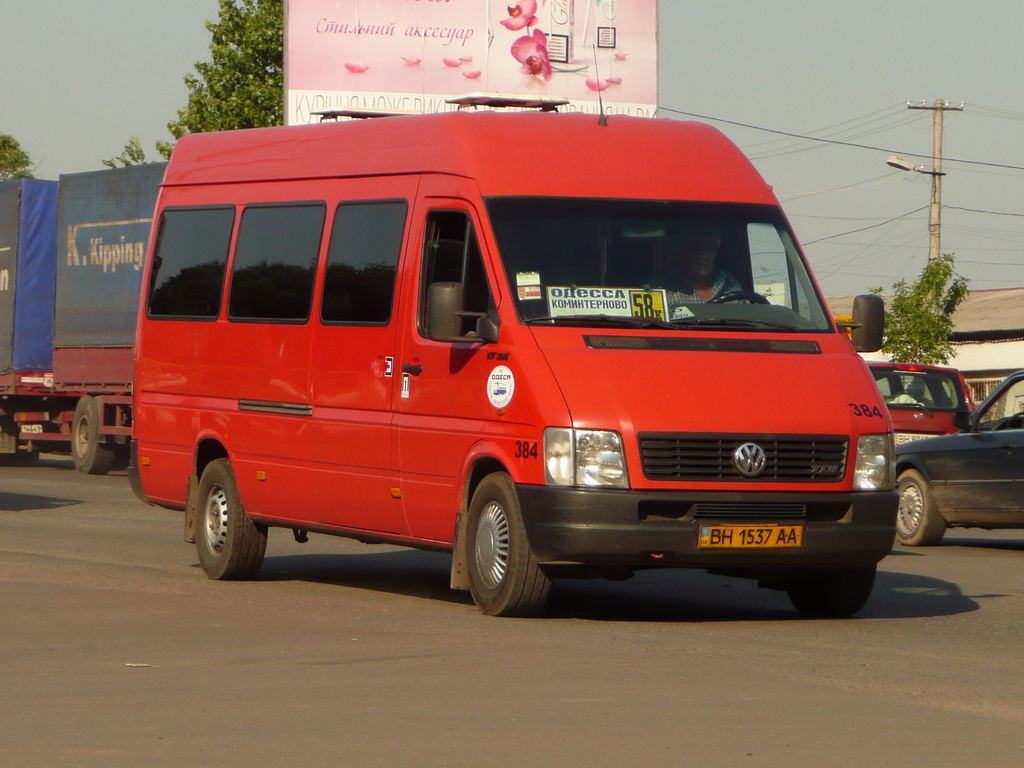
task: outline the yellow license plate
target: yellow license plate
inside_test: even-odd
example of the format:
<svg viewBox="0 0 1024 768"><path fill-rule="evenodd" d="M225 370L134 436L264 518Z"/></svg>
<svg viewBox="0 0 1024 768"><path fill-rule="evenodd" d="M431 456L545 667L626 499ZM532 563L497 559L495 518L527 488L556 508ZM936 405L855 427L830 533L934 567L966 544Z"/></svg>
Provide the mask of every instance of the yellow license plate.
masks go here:
<svg viewBox="0 0 1024 768"><path fill-rule="evenodd" d="M898 432L894 434L895 441L895 445L901 445L918 440L936 436L937 435L932 434L912 433Z"/></svg>
<svg viewBox="0 0 1024 768"><path fill-rule="evenodd" d="M802 525L700 525L698 546L702 548L741 549L797 548L802 546L804 529Z"/></svg>

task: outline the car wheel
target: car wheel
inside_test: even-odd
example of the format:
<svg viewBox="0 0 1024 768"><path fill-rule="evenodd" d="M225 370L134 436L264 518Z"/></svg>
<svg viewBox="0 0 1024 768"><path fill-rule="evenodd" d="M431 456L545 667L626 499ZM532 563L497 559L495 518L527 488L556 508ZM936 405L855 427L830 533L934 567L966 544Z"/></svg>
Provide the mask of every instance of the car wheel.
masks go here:
<svg viewBox="0 0 1024 768"><path fill-rule="evenodd" d="M947 526L936 507L930 485L917 470L907 470L901 474L898 481L899 503L896 528L898 541L907 546L926 546L938 544L944 535Z"/></svg>
<svg viewBox="0 0 1024 768"><path fill-rule="evenodd" d="M230 463L226 458L210 462L204 470L199 483L196 543L200 563L209 578L217 580L244 580L254 578L263 561L267 540L267 528L252 521L245 512Z"/></svg>
<svg viewBox="0 0 1024 768"><path fill-rule="evenodd" d="M468 566L470 590L475 602L485 614L497 616L535 616L542 612L550 591L551 583L534 558L527 539L517 495L511 478L505 473L495 473L485 478L474 492L470 506L468 522Z"/></svg>
<svg viewBox="0 0 1024 768"><path fill-rule="evenodd" d="M851 616L863 608L870 596L874 583L877 567L868 568L814 570L808 571L800 580L789 587L787 592L791 602L798 611L806 616L818 618L842 618Z"/></svg>

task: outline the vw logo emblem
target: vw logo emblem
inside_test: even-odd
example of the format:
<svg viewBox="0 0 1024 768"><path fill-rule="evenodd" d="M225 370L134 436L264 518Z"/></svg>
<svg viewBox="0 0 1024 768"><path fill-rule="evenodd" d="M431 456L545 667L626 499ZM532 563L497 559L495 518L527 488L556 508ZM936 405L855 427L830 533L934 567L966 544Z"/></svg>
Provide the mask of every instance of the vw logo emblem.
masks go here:
<svg viewBox="0 0 1024 768"><path fill-rule="evenodd" d="M740 445L733 452L733 465L740 474L746 477L757 477L764 471L767 461L764 449L757 444L749 442Z"/></svg>

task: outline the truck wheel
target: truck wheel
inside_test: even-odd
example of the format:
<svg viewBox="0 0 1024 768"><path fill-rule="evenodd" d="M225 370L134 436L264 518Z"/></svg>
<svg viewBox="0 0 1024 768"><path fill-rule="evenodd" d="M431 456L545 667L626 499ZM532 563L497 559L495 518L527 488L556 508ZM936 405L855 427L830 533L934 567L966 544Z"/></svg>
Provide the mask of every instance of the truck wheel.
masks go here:
<svg viewBox="0 0 1024 768"><path fill-rule="evenodd" d="M937 510L930 486L921 474L915 470L906 470L898 478L899 504L896 525L898 541L907 546L926 546L938 544L943 537L947 527L946 523Z"/></svg>
<svg viewBox="0 0 1024 768"><path fill-rule="evenodd" d="M514 485L508 474L502 472L488 475L475 490L469 507L467 553L470 590L475 602L485 614L497 616L535 616L542 612L550 591L551 583L536 561L529 546Z"/></svg>
<svg viewBox="0 0 1024 768"><path fill-rule="evenodd" d="M817 570L808 571L800 581L786 589L791 602L798 611L807 616L818 618L843 618L853 615L863 608L870 596L874 583L877 568L873 566L868 568Z"/></svg>
<svg viewBox="0 0 1024 768"><path fill-rule="evenodd" d="M101 424L99 406L95 398L87 395L79 399L75 411L72 424L71 451L76 469L85 474L99 475L108 474L113 464L115 456L113 447L106 444L100 433Z"/></svg>
<svg viewBox="0 0 1024 768"><path fill-rule="evenodd" d="M207 576L215 580L247 580L255 577L263 561L267 540L267 527L253 522L245 512L230 463L227 459L218 459L210 463L203 472L198 487L198 510L196 524L196 544L200 562Z"/></svg>

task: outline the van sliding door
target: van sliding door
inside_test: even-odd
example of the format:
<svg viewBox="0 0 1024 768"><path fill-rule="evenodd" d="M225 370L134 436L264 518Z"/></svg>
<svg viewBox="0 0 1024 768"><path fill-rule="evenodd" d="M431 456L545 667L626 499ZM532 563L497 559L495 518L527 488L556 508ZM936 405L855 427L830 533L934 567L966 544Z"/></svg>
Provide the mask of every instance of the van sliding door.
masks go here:
<svg viewBox="0 0 1024 768"><path fill-rule="evenodd" d="M413 197L416 182L406 179L342 181L342 201L335 207L322 284L322 298L312 346L311 367L313 418L311 426L311 463L314 520L325 525L405 536L409 531L398 495L393 453L393 399L397 378L395 355L400 262L409 207L406 197L395 197L399 192Z"/></svg>

